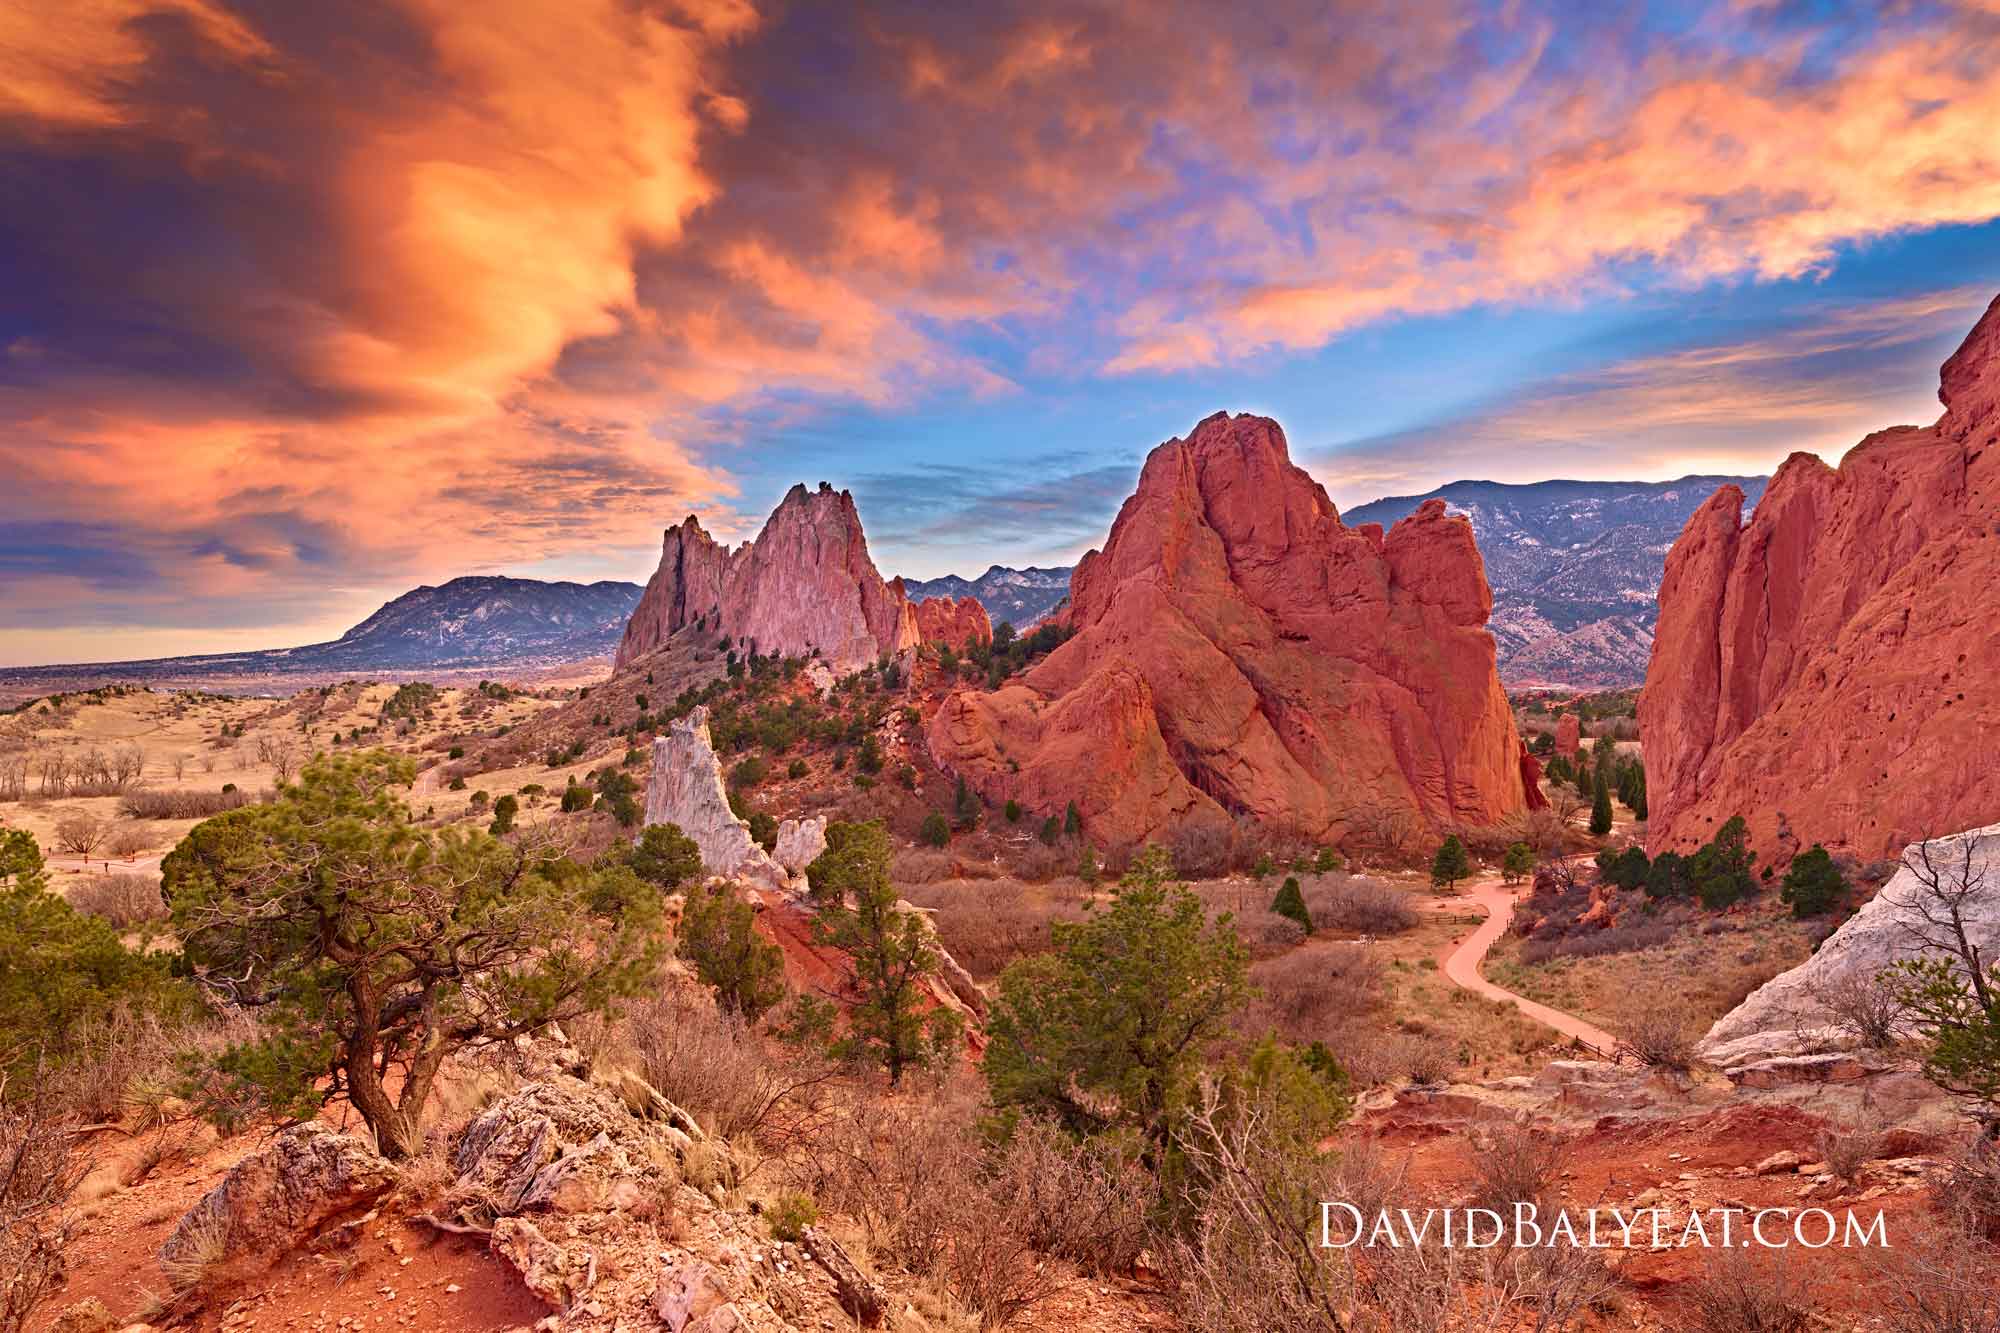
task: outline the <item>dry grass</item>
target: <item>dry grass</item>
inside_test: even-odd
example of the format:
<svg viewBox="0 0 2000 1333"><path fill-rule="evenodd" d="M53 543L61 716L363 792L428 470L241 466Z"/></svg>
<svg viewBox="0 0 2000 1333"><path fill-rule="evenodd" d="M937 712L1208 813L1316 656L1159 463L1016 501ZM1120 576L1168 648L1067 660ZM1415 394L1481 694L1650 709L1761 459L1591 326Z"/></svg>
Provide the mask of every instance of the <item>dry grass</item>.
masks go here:
<svg viewBox="0 0 2000 1333"><path fill-rule="evenodd" d="M1327 1042L1331 1046L1336 1034L1356 1017L1378 1011L1383 1004L1384 964L1365 944L1317 941L1290 953L1254 964L1250 976L1261 994L1244 1013L1240 1026L1251 1035L1273 1030L1292 1043Z"/></svg>
<svg viewBox="0 0 2000 1333"><path fill-rule="evenodd" d="M983 981L996 976L1009 962L1050 948L1050 925L1057 920L1081 921L1083 914L1079 899L1061 894L1050 886L1025 884L1012 878L977 881L952 879L908 886L901 891L908 902L931 911L940 936L950 954L976 978Z"/></svg>
<svg viewBox="0 0 2000 1333"><path fill-rule="evenodd" d="M1814 1311L1801 1282L1784 1263L1767 1252L1742 1250L1714 1250L1705 1274L1681 1287L1680 1302L1688 1333L1803 1333L1814 1325Z"/></svg>
<svg viewBox="0 0 2000 1333"><path fill-rule="evenodd" d="M1302 880L1303 896L1316 929L1346 931L1372 936L1402 933L1415 927L1419 915L1408 892L1374 879L1335 873L1311 876Z"/></svg>
<svg viewBox="0 0 2000 1333"><path fill-rule="evenodd" d="M1668 996L1690 1026L1705 1030L1758 986L1810 956L1807 927L1773 911L1762 911L1743 917L1718 918L1693 913L1664 940L1632 951L1596 956L1559 956L1543 962L1529 962L1526 942L1511 933L1496 943L1483 969L1494 983L1615 1032L1633 994ZM1632 923L1633 939L1658 919L1639 914Z"/></svg>

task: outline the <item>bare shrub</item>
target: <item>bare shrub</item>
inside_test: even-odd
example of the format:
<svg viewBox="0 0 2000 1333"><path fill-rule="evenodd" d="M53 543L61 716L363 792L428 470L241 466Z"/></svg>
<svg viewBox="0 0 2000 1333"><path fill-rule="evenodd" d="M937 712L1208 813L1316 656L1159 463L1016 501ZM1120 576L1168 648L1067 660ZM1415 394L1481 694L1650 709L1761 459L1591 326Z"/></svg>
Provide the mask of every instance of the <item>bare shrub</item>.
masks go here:
<svg viewBox="0 0 2000 1333"><path fill-rule="evenodd" d="M57 843L60 849L68 853L86 858L93 854L109 835L110 827L105 821L86 812L77 811L63 815L57 822L55 828Z"/></svg>
<svg viewBox="0 0 2000 1333"><path fill-rule="evenodd" d="M263 798L241 789L226 792L182 789L138 788L125 793L121 801L121 811L127 818L156 820L206 819Z"/></svg>
<svg viewBox="0 0 2000 1333"><path fill-rule="evenodd" d="M1325 1039L1355 1016L1380 1007L1384 972L1381 962L1367 946L1353 943L1333 943L1303 949L1253 964L1250 977L1261 993L1245 1012L1244 1031L1275 1030L1287 1040L1302 1043Z"/></svg>
<svg viewBox="0 0 2000 1333"><path fill-rule="evenodd" d="M1859 1181L1863 1167L1869 1162L1881 1158L1886 1135L1877 1125L1830 1123L1822 1126L1815 1136L1815 1154L1843 1186L1853 1188Z"/></svg>
<svg viewBox="0 0 2000 1333"><path fill-rule="evenodd" d="M1233 830L1227 826L1211 822L1193 821L1176 830L1171 839L1169 849L1177 876L1188 879L1207 879L1222 875L1229 869L1233 852Z"/></svg>
<svg viewBox="0 0 2000 1333"><path fill-rule="evenodd" d="M1517 1204L1529 1204L1546 1217L1558 1204L1557 1178L1562 1162L1561 1146L1553 1139L1537 1134L1524 1125L1509 1125L1473 1133L1471 1140L1474 1151L1474 1176L1471 1206L1487 1208L1511 1221Z"/></svg>
<svg viewBox="0 0 2000 1333"><path fill-rule="evenodd" d="M1368 1021L1350 1020L1338 1026L1321 1038L1358 1089L1366 1089L1381 1086L1403 1075L1409 1067L1409 1038Z"/></svg>
<svg viewBox="0 0 2000 1333"><path fill-rule="evenodd" d="M1935 1194L1947 1219L1967 1235L1990 1241L2000 1239L2000 1145L1982 1135L1972 1135L1960 1140L1947 1155L1945 1172Z"/></svg>
<svg viewBox="0 0 2000 1333"><path fill-rule="evenodd" d="M1078 857L1058 846L1049 846L1036 838L1007 853L1006 860L1011 873L1023 880L1032 883L1044 883L1069 875L1076 867Z"/></svg>
<svg viewBox="0 0 2000 1333"><path fill-rule="evenodd" d="M1828 1010L1834 1020L1833 1025L1866 1047L1887 1049L1895 1043L1897 1025L1902 1016L1902 1007L1892 991L1874 975L1858 974L1839 980L1815 984L1812 997Z"/></svg>
<svg viewBox="0 0 2000 1333"><path fill-rule="evenodd" d="M1316 928L1346 930L1369 935L1392 935L1411 929L1417 924L1419 917L1409 895L1377 880L1361 877L1333 874L1319 877L1305 892L1305 901Z"/></svg>
<svg viewBox="0 0 2000 1333"><path fill-rule="evenodd" d="M1523 964L1536 965L1562 958L1600 957L1661 947L1672 942L1679 932L1674 923L1653 921L1623 924L1603 929L1588 928L1580 932L1548 938L1533 938L1521 946L1519 958Z"/></svg>
<svg viewBox="0 0 2000 1333"><path fill-rule="evenodd" d="M1252 959L1270 959L1290 952L1306 939L1305 929L1297 921L1266 911L1257 911L1235 919L1234 925Z"/></svg>
<svg viewBox="0 0 2000 1333"><path fill-rule="evenodd" d="M1059 899L1046 889L1031 888L1011 879L975 882L948 880L905 888L905 900L929 911L947 951L977 979L991 978L1016 959L1047 951L1051 946L1050 924L1058 920L1082 920L1081 907Z"/></svg>
<svg viewBox="0 0 2000 1333"><path fill-rule="evenodd" d="M1965 1245L1963 1236L1951 1230L1925 1226L1898 1237L1896 1244L1877 1261L1881 1274L1875 1286L1877 1304L1891 1333L2000 1333L2000 1283L1996 1283L1994 1256L1982 1247Z"/></svg>
<svg viewBox="0 0 2000 1333"><path fill-rule="evenodd" d="M1031 1118L1020 1123L1002 1152L990 1185L1006 1220L1035 1250L1069 1260L1085 1270L1104 1275L1129 1271L1144 1248L1148 1237L1148 1214L1158 1188L1150 1175L1137 1165L1092 1145L1074 1141L1054 1126Z"/></svg>
<svg viewBox="0 0 2000 1333"><path fill-rule="evenodd" d="M165 921L169 911L162 898L158 881L145 875L106 873L86 877L70 885L65 895L70 905L80 911L100 917L119 929L129 929L147 922Z"/></svg>
<svg viewBox="0 0 2000 1333"><path fill-rule="evenodd" d="M1782 1262L1766 1259L1757 1251L1733 1249L1713 1251L1702 1277L1682 1285L1680 1304L1690 1333L1804 1333L1813 1324L1813 1311L1802 1287Z"/></svg>
<svg viewBox="0 0 2000 1333"><path fill-rule="evenodd" d="M1630 1055L1649 1067L1683 1073L1692 1069L1694 1062L1694 1041L1678 1008L1672 1005L1638 1006L1618 1025L1619 1051Z"/></svg>
<svg viewBox="0 0 2000 1333"><path fill-rule="evenodd" d="M1417 1038L1403 1048L1402 1065L1412 1084L1420 1086L1435 1086L1447 1083L1457 1071L1459 1064L1456 1053L1449 1043L1439 1038Z"/></svg>
<svg viewBox="0 0 2000 1333"><path fill-rule="evenodd" d="M64 1211L83 1174L84 1163L73 1153L69 1134L39 1089L27 1099L8 1102L4 1082L0 1082L0 1329L23 1329L34 1310L62 1289L66 1275L66 1252L72 1235Z"/></svg>
<svg viewBox="0 0 2000 1333"><path fill-rule="evenodd" d="M115 825L106 841L103 851L108 858L122 858L130 860L147 851L153 846L154 838L144 830L130 823Z"/></svg>
<svg viewBox="0 0 2000 1333"><path fill-rule="evenodd" d="M822 1092L833 1076L830 1068L802 1057L784 1058L764 1048L754 1032L737 1017L725 1014L704 998L673 995L639 1001L625 1011L616 1034L628 1045L643 1077L665 1096L697 1117L711 1133L726 1140L742 1136L781 1140L824 1111Z"/></svg>
<svg viewBox="0 0 2000 1333"><path fill-rule="evenodd" d="M900 849L895 853L891 867L891 879L897 886L928 884L951 877L957 857L947 850L917 847Z"/></svg>

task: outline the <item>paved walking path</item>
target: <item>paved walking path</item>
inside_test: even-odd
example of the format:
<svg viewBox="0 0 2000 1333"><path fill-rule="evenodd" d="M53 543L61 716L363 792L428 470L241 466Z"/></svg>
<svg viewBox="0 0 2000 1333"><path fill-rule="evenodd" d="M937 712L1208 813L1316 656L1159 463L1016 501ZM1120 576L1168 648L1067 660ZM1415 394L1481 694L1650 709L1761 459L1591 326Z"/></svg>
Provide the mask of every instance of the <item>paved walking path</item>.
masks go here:
<svg viewBox="0 0 2000 1333"><path fill-rule="evenodd" d="M1486 980L1479 970L1485 956L1510 925L1515 905L1515 892L1493 877L1470 881L1463 897L1440 900L1437 911L1457 911L1468 901L1485 909L1486 919L1468 935L1454 944L1440 962L1445 976L1456 985L1488 999L1511 1003L1525 1015L1571 1038L1578 1039L1610 1054L1619 1044L1617 1038L1575 1016L1521 996Z"/></svg>

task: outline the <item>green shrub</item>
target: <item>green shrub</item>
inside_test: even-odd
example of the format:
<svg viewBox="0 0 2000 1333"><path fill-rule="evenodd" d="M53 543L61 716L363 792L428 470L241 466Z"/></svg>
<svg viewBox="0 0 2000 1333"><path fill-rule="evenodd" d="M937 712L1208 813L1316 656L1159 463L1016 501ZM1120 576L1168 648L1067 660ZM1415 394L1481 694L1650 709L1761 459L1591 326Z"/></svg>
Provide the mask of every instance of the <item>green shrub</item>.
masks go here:
<svg viewBox="0 0 2000 1333"><path fill-rule="evenodd" d="M1302 894L1299 882L1295 877L1287 877L1270 905L1270 911L1295 921L1310 935L1314 932L1314 925Z"/></svg>
<svg viewBox="0 0 2000 1333"><path fill-rule="evenodd" d="M561 799L560 810L566 814L589 810L595 802L596 796L588 787L572 782L566 788Z"/></svg>
<svg viewBox="0 0 2000 1333"><path fill-rule="evenodd" d="M919 840L926 845L936 848L941 848L947 845L950 839L950 823L941 812L933 811L926 816L922 823L919 834Z"/></svg>
<svg viewBox="0 0 2000 1333"><path fill-rule="evenodd" d="M818 1215L816 1205L809 1195L796 1191L783 1191L766 1207L764 1215L774 1238L788 1242L798 1242L805 1230L816 1222Z"/></svg>
<svg viewBox="0 0 2000 1333"><path fill-rule="evenodd" d="M647 825L630 855L630 867L642 880L669 891L701 878L704 870L698 845L675 824L669 822Z"/></svg>
<svg viewBox="0 0 2000 1333"><path fill-rule="evenodd" d="M1005 802L1003 810L1004 817L1009 824L1018 823L1022 816L1022 809L1017 800L1009 799Z"/></svg>
<svg viewBox="0 0 2000 1333"><path fill-rule="evenodd" d="M1823 846L1817 843L1793 859L1784 879L1779 898L1790 906L1795 917L1804 918L1823 914L1833 910L1847 893L1848 885L1843 875Z"/></svg>

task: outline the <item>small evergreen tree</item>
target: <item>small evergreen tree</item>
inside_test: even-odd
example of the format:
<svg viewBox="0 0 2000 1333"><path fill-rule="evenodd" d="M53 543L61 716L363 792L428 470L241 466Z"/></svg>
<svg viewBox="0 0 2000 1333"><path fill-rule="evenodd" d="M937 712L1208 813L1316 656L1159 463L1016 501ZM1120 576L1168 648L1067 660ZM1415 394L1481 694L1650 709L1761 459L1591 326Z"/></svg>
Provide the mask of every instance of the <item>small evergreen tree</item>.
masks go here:
<svg viewBox="0 0 2000 1333"><path fill-rule="evenodd" d="M213 986L260 1000L258 1032L214 1059L233 1097L252 1097L280 1118L309 1116L331 1096L345 1096L368 1124L384 1157L401 1160L420 1146L422 1113L445 1060L458 1050L504 1042L609 1006L649 986L665 944L659 894L622 865L580 866L558 853L517 847L483 833L422 828L393 789L409 785L415 766L406 758L375 751L316 758L268 804L247 806L198 824L162 862L163 888L189 969Z"/></svg>
<svg viewBox="0 0 2000 1333"><path fill-rule="evenodd" d="M1536 858L1529 844L1517 841L1509 845L1504 854L1502 864L1503 880L1508 883L1519 883L1533 873Z"/></svg>
<svg viewBox="0 0 2000 1333"><path fill-rule="evenodd" d="M971 789L963 776L957 779L954 797L954 818L958 828L962 830L969 830L977 825L982 808L979 798Z"/></svg>
<svg viewBox="0 0 2000 1333"><path fill-rule="evenodd" d="M1009 799L1005 803L1003 810L1004 816L1008 823L1018 823L1022 816L1022 809L1017 800Z"/></svg>
<svg viewBox="0 0 2000 1333"><path fill-rule="evenodd" d="M1080 833L1082 826L1080 812L1074 800L1067 803L1064 819L1063 830L1066 835L1074 837Z"/></svg>
<svg viewBox="0 0 2000 1333"><path fill-rule="evenodd" d="M1192 1094L1207 1048L1228 1033L1231 1018L1250 997L1245 947L1226 913L1211 923L1200 901L1185 885L1169 885L1171 862L1155 847L1137 857L1108 905L1078 922L1052 923L1053 949L1013 962L1001 975L988 1026L992 1039L981 1067L995 1108L1047 1113L1075 1133L1088 1135L1123 1128L1135 1129L1158 1161L1178 1111Z"/></svg>
<svg viewBox="0 0 2000 1333"><path fill-rule="evenodd" d="M1286 917L1298 923L1309 936L1314 932L1314 926L1297 878L1287 876L1271 904L1270 911L1278 915Z"/></svg>
<svg viewBox="0 0 2000 1333"><path fill-rule="evenodd" d="M1790 906L1795 917L1805 918L1831 912L1846 894L1848 886L1844 876L1824 847L1818 843L1794 858L1785 876L1779 898Z"/></svg>
<svg viewBox="0 0 2000 1333"><path fill-rule="evenodd" d="M1038 836L1044 844L1052 846L1057 842L1060 836L1060 823L1056 815L1050 815L1044 821L1039 830Z"/></svg>
<svg viewBox="0 0 2000 1333"><path fill-rule="evenodd" d="M1458 835L1452 834L1445 838L1434 857L1430 871L1430 879L1433 887L1448 892L1455 891L1456 882L1469 876L1472 870L1468 856Z"/></svg>
<svg viewBox="0 0 2000 1333"><path fill-rule="evenodd" d="M1695 894L1703 906L1713 910L1724 908L1753 894L1757 886L1750 870L1757 856L1746 847L1747 826L1741 816L1733 816L1718 831L1714 840L1698 850L1688 861L1689 878Z"/></svg>
<svg viewBox="0 0 2000 1333"><path fill-rule="evenodd" d="M1609 786L1604 773L1600 770L1594 783L1589 830L1593 836L1603 837L1609 833L1613 826L1613 811Z"/></svg>
<svg viewBox="0 0 2000 1333"><path fill-rule="evenodd" d="M702 877L704 870L698 845L675 824L669 822L650 825L645 828L630 855L630 867L639 878L669 892Z"/></svg>
<svg viewBox="0 0 2000 1333"><path fill-rule="evenodd" d="M850 1015L849 1035L840 1043L846 1053L878 1059L895 1085L907 1068L927 1066L948 1055L960 1029L957 1016L949 1010L923 1008L924 979L938 971L940 959L929 924L920 914L901 910L889 874L891 851L886 832L877 821L863 824L834 823L827 829L828 849L808 867L808 881L822 905L813 925L816 939L847 954L854 964L860 1000Z"/></svg>
<svg viewBox="0 0 2000 1333"><path fill-rule="evenodd" d="M492 836L500 837L511 831L518 811L519 803L517 797L506 793L493 802L492 819L489 825L489 832Z"/></svg>
<svg viewBox="0 0 2000 1333"><path fill-rule="evenodd" d="M781 949L758 936L754 928L755 909L728 883L719 881L707 886L697 885L688 890L676 942L677 955L691 963L700 979L714 989L719 1007L752 1023L784 998L783 957Z"/></svg>
<svg viewBox="0 0 2000 1333"><path fill-rule="evenodd" d="M950 823L941 812L933 811L924 818L920 829L919 838L922 843L935 848L943 848L950 841Z"/></svg>

